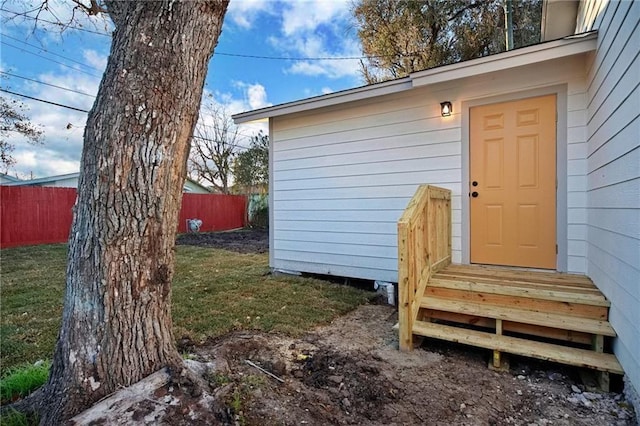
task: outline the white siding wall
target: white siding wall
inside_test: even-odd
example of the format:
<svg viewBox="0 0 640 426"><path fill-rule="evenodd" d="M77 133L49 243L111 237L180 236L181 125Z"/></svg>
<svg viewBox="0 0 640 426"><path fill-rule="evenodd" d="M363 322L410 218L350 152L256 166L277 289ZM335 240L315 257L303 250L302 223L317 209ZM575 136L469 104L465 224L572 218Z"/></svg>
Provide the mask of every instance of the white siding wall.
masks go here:
<svg viewBox="0 0 640 426"><path fill-rule="evenodd" d="M565 244L567 248L566 255L566 271L586 275L586 226L587 210L586 202L587 172L586 159L586 91L585 58L580 57L542 64L535 64L519 72L509 72L502 76L498 73L480 78L472 85L466 84L461 94L471 98L506 95L511 97L516 96L518 91L540 89L559 84L566 84L566 111L558 111L559 114L566 114L566 129L558 128L558 150L566 149L566 164L560 167L559 171L565 170L567 181L565 193L558 194L558 198L565 199L567 208L566 215L566 241L558 241L559 245ZM563 104L559 98L558 104Z"/></svg>
<svg viewBox="0 0 640 426"><path fill-rule="evenodd" d="M390 96L371 102L273 120L274 234L274 266L278 268L393 281L397 281L397 256L396 223L419 184L427 182L451 188L460 188L460 130L458 120L442 120L438 112L421 93L409 93L402 96ZM454 221L460 222L460 191L454 199ZM460 251L459 232L453 247Z"/></svg>
<svg viewBox="0 0 640 426"><path fill-rule="evenodd" d="M586 274L586 141L586 89L584 79L570 81L567 97L567 224L567 272Z"/></svg>
<svg viewBox="0 0 640 426"><path fill-rule="evenodd" d="M596 16L590 15L599 31L598 48L588 74L587 119L587 248L588 274L611 301L610 320L619 337L615 343L615 352L636 389L640 390L640 59L640 1L616 1L610 3ZM588 11L595 7L587 1L583 10Z"/></svg>
<svg viewBox="0 0 640 426"><path fill-rule="evenodd" d="M453 193L453 262L461 262L463 249L462 226L462 142L462 102L562 84L567 86L566 117L569 129L566 135L569 179L567 184L568 220L568 264L571 271L586 272L586 134L585 57L575 57L504 72L491 73L481 77L414 89L403 93L271 119L273 191L271 266L275 268L390 281L397 281L397 260L396 223L419 184L427 183L451 189ZM439 102L450 99L454 105L454 116L445 119L440 116Z"/></svg>
<svg viewBox="0 0 640 426"><path fill-rule="evenodd" d="M53 181L42 186L60 187L71 188L77 188L78 184L78 178L79 177L75 176L69 178L61 179Z"/></svg>

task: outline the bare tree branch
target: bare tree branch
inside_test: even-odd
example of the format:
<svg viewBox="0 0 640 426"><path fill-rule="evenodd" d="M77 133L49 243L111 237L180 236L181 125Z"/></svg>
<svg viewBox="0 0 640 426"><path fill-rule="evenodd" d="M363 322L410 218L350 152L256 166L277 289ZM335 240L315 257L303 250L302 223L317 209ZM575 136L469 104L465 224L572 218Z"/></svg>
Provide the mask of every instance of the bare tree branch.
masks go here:
<svg viewBox="0 0 640 426"><path fill-rule="evenodd" d="M82 0L72 0L77 6L75 7L82 9L86 13L91 16L97 15L101 13L106 13L107 11L106 7L101 5L95 0L90 0L90 5L88 6L84 4Z"/></svg>
<svg viewBox="0 0 640 426"><path fill-rule="evenodd" d="M42 128L31 123L25 113L27 109L26 105L19 101L10 99L0 96L0 168L6 173L16 162L11 154L14 149L14 145L9 140L9 132L18 134L26 138L29 143L36 144L41 144L42 140L43 132Z"/></svg>
<svg viewBox="0 0 640 426"><path fill-rule="evenodd" d="M192 140L188 166L189 173L193 178L207 182L218 191L225 194L230 192L233 161L239 150L238 141L240 137L238 130L230 116L225 109L214 103L210 102L202 107L200 118L196 126Z"/></svg>

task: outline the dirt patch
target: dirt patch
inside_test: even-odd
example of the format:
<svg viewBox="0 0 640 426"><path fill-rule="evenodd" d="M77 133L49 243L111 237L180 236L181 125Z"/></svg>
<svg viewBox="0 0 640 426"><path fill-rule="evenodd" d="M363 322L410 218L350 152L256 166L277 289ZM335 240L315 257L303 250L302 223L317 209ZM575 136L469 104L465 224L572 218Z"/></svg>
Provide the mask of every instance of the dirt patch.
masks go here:
<svg viewBox="0 0 640 426"><path fill-rule="evenodd" d="M177 245L189 245L222 249L243 253L263 253L267 252L269 247L268 238L268 230L261 228L248 228L238 230L219 232L195 233L179 234L176 241Z"/></svg>
<svg viewBox="0 0 640 426"><path fill-rule="evenodd" d="M595 393L579 379L579 369L517 357L511 357L511 369L507 372L495 372L487 368L490 351L433 340L426 340L422 347L406 354L398 350L397 331L392 328L397 321L396 308L380 305L365 305L346 315L297 339L275 334L256 332L236 332L213 339L200 347L187 339L178 341L180 352L188 354L187 366L206 381L201 393L174 381L159 388L149 397L135 404L117 418L102 414L103 424L156 424L173 425L212 424L235 425L498 425L609 425L624 426L637 424L634 412L620 393ZM227 249L245 253L267 251L269 234L262 230L242 230L222 233L185 234L178 237L178 243Z"/></svg>
<svg viewBox="0 0 640 426"><path fill-rule="evenodd" d="M232 411L234 422L251 425L274 424L357 424L380 425L400 424L535 425L557 424L564 425L635 425L634 415L620 394L588 392L576 377L577 370L552 364L513 358L510 372L498 373L487 368L490 352L428 340L429 347L406 354L398 351L396 332L392 328L397 319L394 308L371 305L361 307L331 324L295 340L276 335L252 334L231 335L208 347L197 348L196 355L205 362L222 357L229 362L229 387L224 401L235 400L237 411ZM281 383L246 363L247 359L283 379Z"/></svg>
<svg viewBox="0 0 640 426"><path fill-rule="evenodd" d="M135 424L324 425L329 424L408 425L635 425L635 416L620 393L589 392L578 378L578 369L513 357L510 371L499 373L486 368L491 352L429 340L424 347L405 354L399 351L396 333L392 328L398 318L394 308L378 305L366 305L296 340L280 335L249 332L236 332L209 342L203 346L192 346L187 364L210 384L201 396L175 383L168 384L155 392L156 401L150 404L148 399L130 409L124 419L104 418L108 424ZM163 403L167 409L149 411Z"/></svg>

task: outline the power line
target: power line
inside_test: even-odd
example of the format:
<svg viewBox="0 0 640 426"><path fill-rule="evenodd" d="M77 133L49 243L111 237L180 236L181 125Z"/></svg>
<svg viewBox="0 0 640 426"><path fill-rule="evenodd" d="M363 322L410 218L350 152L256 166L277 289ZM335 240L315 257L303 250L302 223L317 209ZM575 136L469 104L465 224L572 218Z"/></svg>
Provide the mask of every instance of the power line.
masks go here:
<svg viewBox="0 0 640 426"><path fill-rule="evenodd" d="M317 57L297 57L275 56L254 55L237 53L215 51L215 55L221 56L245 58L250 59L277 60L288 61L330 61L353 60L369 59L389 57L393 57L396 55L382 55L360 56L353 56L339 57L335 56ZM39 18L37 18L0 8L0 11L11 13L17 16L22 16L34 20L40 20L44 22L58 25L77 30L109 37L112 35L89 30L84 28L71 25L64 25L60 23L57 23Z"/></svg>
<svg viewBox="0 0 640 426"><path fill-rule="evenodd" d="M86 71L76 68L72 66L50 58L44 56L37 53L31 52L20 47L11 44L4 41L0 41L1 44L17 49L23 52L28 53L32 55L37 56L46 60L53 62L71 69L77 72L80 72L96 78L101 78L101 77Z"/></svg>
<svg viewBox="0 0 640 426"><path fill-rule="evenodd" d="M69 28L107 37L111 37L111 35L96 31L94 31L81 27L70 25L71 24L66 25L61 23L62 22L57 22L46 20L42 18L29 16L23 13L12 11L2 8L0 8L0 11L13 14L15 16L20 16L24 18L51 24L61 27L64 29Z"/></svg>
<svg viewBox="0 0 640 426"><path fill-rule="evenodd" d="M64 87L44 82L26 77L10 73L4 71L0 71L0 74L2 74L38 83L44 85L67 91L79 94L90 97L95 98L95 96L90 94L69 88Z"/></svg>
<svg viewBox="0 0 640 426"><path fill-rule="evenodd" d="M97 68L86 64L77 60L49 51L43 47L32 44L13 37L3 33L0 33L0 36L7 38L37 49L51 55L59 57L75 63L85 67L99 71L104 71Z"/></svg>
<svg viewBox="0 0 640 426"><path fill-rule="evenodd" d="M81 112L88 113L89 111L74 107L50 101L42 99L19 93L15 92L2 88L0 88L0 91L33 100L65 108ZM193 135L192 138L207 141L213 141L213 140ZM249 149L249 147L236 143L230 145L232 145L240 148ZM246 137L251 138L256 135L249 135L239 132L237 133Z"/></svg>
<svg viewBox="0 0 640 426"><path fill-rule="evenodd" d="M355 60L371 58L378 57L374 56L366 57L368 56L338 57L287 57L265 56L256 55L240 54L221 52L215 52L214 56L216 55L232 57L236 57L254 59L276 60L299 61L328 61L335 60L333 61L344 60Z"/></svg>
<svg viewBox="0 0 640 426"><path fill-rule="evenodd" d="M4 89L5 88L0 88L0 91L33 100L53 105L73 110L81 112L88 113L89 111L74 107L54 102L30 96L24 94L18 93Z"/></svg>
<svg viewBox="0 0 640 426"><path fill-rule="evenodd" d="M88 113L89 111L66 105L57 103L50 101L37 98L27 95L10 91L0 87L0 91L8 93L30 99L46 103L53 105L62 107L78 111ZM252 138L257 135L251 135L241 132L237 132L237 134L248 138ZM196 139L200 139L206 141L213 141L213 140L201 137L195 135L191 137ZM238 144L233 144L242 148L248 149L248 147ZM92 95L87 95L94 98L96 97ZM9 74L4 72L0 71L0 73ZM53 87L58 87L57 85Z"/></svg>
<svg viewBox="0 0 640 426"><path fill-rule="evenodd" d="M196 135L192 135L192 139L196 139L211 142L218 143L218 141L207 138L201 137ZM236 147L245 149L249 149L249 147L242 145L238 143L226 143L225 141L225 144L231 147ZM249 136L238 133L244 136L249 137Z"/></svg>

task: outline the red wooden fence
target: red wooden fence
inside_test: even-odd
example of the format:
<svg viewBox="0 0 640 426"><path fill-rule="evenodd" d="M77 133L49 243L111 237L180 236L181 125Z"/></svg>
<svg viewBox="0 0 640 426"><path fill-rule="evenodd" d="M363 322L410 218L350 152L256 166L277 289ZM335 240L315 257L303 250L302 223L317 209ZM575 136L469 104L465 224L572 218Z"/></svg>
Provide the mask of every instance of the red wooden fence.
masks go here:
<svg viewBox="0 0 640 426"><path fill-rule="evenodd" d="M72 208L76 199L76 188L61 188L18 186L1 186L0 191L0 244L1 248L34 244L46 244L67 241L72 218Z"/></svg>
<svg viewBox="0 0 640 426"><path fill-rule="evenodd" d="M72 208L76 199L76 188L37 187L31 186L0 186L0 247L5 248L18 246L67 242L72 218ZM184 194L179 221L178 232L186 232L186 219L199 219L203 221L200 232L226 230L240 228L246 225L246 196L210 194Z"/></svg>
<svg viewBox="0 0 640 426"><path fill-rule="evenodd" d="M187 219L199 219L203 222L199 232L226 230L240 228L246 225L246 219L247 197L239 195L199 194L189 194L185 193L183 196L181 212L179 217L178 232L187 232L186 225Z"/></svg>

